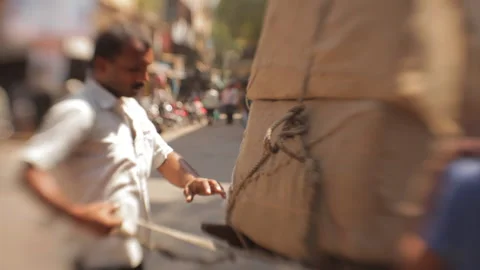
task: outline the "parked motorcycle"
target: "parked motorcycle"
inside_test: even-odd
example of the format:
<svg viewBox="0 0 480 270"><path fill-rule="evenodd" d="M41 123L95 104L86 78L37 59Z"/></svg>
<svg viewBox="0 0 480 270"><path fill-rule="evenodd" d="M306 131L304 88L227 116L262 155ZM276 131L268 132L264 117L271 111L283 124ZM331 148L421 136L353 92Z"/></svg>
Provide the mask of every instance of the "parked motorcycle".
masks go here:
<svg viewBox="0 0 480 270"><path fill-rule="evenodd" d="M154 125L158 133L160 134L165 131L165 125L164 120L161 116L159 112L159 108L158 105L154 104L152 104L146 110L148 116L150 120Z"/></svg>
<svg viewBox="0 0 480 270"><path fill-rule="evenodd" d="M205 119L206 119L206 110L203 106L202 102L200 101L191 101L193 102L188 102L185 106L185 108L188 114L188 119L191 124L200 123Z"/></svg>
<svg viewBox="0 0 480 270"><path fill-rule="evenodd" d="M160 116L162 117L165 124L167 126L170 128L177 126L183 125L184 121L184 117L182 111L177 108L176 104L172 104L166 101L161 103L160 108Z"/></svg>

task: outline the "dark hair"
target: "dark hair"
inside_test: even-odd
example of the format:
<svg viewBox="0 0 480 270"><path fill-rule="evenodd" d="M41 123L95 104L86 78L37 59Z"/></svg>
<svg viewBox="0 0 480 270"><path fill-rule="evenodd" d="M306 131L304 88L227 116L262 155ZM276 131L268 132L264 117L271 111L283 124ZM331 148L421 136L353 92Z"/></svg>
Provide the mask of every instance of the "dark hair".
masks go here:
<svg viewBox="0 0 480 270"><path fill-rule="evenodd" d="M117 23L99 33L96 38L95 43L95 48L93 57L91 63L92 68L95 60L100 57L105 59L112 60L119 55L120 55L124 46L133 40L137 40L143 43L147 49L152 47L150 38L146 32L138 25L127 23Z"/></svg>

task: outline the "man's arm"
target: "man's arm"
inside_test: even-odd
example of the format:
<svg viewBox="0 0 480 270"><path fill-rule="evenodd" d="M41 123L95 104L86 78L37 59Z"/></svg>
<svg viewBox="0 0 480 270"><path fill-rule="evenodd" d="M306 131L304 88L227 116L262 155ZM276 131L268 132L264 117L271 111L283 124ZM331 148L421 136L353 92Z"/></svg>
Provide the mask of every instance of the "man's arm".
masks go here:
<svg viewBox="0 0 480 270"><path fill-rule="evenodd" d="M427 249L422 255L417 262L416 261L413 265L407 266L406 270L445 270L446 268L444 263L438 255L434 253L431 249Z"/></svg>
<svg viewBox="0 0 480 270"><path fill-rule="evenodd" d="M216 180L199 177L198 173L179 155L174 152L168 155L165 161L158 169L158 170L168 181L174 185L184 189L184 194L187 202L191 202L195 195L211 195L218 194L225 198L226 198L226 194L223 188Z"/></svg>
<svg viewBox="0 0 480 270"><path fill-rule="evenodd" d="M24 172L24 178L26 182L29 189L44 202L48 205L52 207L59 212L64 213L73 218L76 219L77 213L77 209L76 205L69 200L62 192L58 186L55 178L50 174L46 171L38 168L33 165L27 163Z"/></svg>
<svg viewBox="0 0 480 270"><path fill-rule="evenodd" d="M432 250L427 247L425 241L417 234L410 233L405 235L400 242L400 248L402 256L402 264L400 268L406 270L444 270L444 263L440 257Z"/></svg>
<svg viewBox="0 0 480 270"><path fill-rule="evenodd" d="M122 224L122 220L116 216L117 206L108 202L102 202L85 205L76 204L68 199L59 187L56 180L52 175L45 171L28 164L24 174L27 184L31 191L43 201L47 205L56 210L60 213L69 217L74 221L84 225L91 230L101 235L105 235Z"/></svg>
<svg viewBox="0 0 480 270"><path fill-rule="evenodd" d="M180 155L175 152L171 152L167 157L165 161L157 170L171 183L176 186L180 188L184 188L190 182L194 180L200 176L194 170Z"/></svg>
<svg viewBox="0 0 480 270"><path fill-rule="evenodd" d="M160 135L156 134L155 141L155 145L153 163L160 173L171 183L176 186L184 189L184 194L186 198L187 202L191 202L195 195L210 195L219 194L224 198L227 196L223 188L216 180L204 178L201 178L195 170L178 154L162 139Z"/></svg>
<svg viewBox="0 0 480 270"><path fill-rule="evenodd" d="M86 137L93 123L94 116L88 105L80 101L71 100L60 103L54 106L46 116L41 128L28 143L23 154L23 161L27 164L23 174L27 187L48 206L70 217L75 221L83 223L95 231L103 234L108 232L113 228L121 224L121 221L113 215L116 209L113 205L106 203L100 203L88 205L78 205L69 200L58 186L57 181L48 171L70 154L72 150Z"/></svg>
<svg viewBox="0 0 480 270"><path fill-rule="evenodd" d="M445 192L438 198L435 211L434 220L429 222L429 237L422 239L418 235L409 241L403 241L401 248L404 254L408 254L406 260L404 269L409 270L442 270L446 268L445 255L449 253L448 250L463 240L459 234L463 229L455 226L459 224L466 224L464 219L476 215L476 213L467 213L472 210L471 205L467 207L461 198L469 200L472 202L476 201L479 197L476 193L480 194L477 181L469 180L464 173L463 177L455 177L458 181L447 183L451 185L445 186ZM445 168L450 168L449 164L463 155L478 156L480 153L480 141L476 138L462 138L445 141L439 147L439 157L431 161L430 168L434 173L435 177L441 178L445 172ZM463 194L473 192L473 196L468 199ZM461 215L463 220L454 219L457 215ZM475 171L469 170L470 174ZM477 188L478 192L474 192Z"/></svg>

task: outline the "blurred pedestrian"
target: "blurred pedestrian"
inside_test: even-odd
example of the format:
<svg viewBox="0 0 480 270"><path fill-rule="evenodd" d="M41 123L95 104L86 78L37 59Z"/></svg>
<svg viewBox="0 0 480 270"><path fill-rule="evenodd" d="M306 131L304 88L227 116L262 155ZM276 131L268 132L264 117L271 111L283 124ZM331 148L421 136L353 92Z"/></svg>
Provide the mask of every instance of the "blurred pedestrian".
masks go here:
<svg viewBox="0 0 480 270"><path fill-rule="evenodd" d="M213 87L210 88L210 89L206 91L202 100L203 105L207 112L208 124L211 125L215 122L215 112L218 108L220 105L219 92Z"/></svg>
<svg viewBox="0 0 480 270"><path fill-rule="evenodd" d="M435 270L450 269L461 270L480 269L480 258L478 254L480 250L480 233L478 233L478 227L480 220L478 213L480 209L480 158L480 140L472 138L448 141L445 158L436 164L434 168L437 172L438 177L436 181L438 186L437 191L433 197L431 207L423 228L421 228L420 237L417 241L410 241L410 243L418 243L419 249L408 245L405 249L416 249L418 254L411 254L414 259L413 265L407 265L406 270Z"/></svg>
<svg viewBox="0 0 480 270"><path fill-rule="evenodd" d="M234 82L224 89L221 94L222 104L223 107L226 115L226 124L229 125L233 124L234 116L234 115L236 111L239 100L239 93L240 83L238 82Z"/></svg>
<svg viewBox="0 0 480 270"><path fill-rule="evenodd" d="M3 87L0 87L0 139L6 139L10 137L13 133L13 129L11 113L10 112L11 108L10 105L9 98L6 91Z"/></svg>
<svg viewBox="0 0 480 270"><path fill-rule="evenodd" d="M240 90L239 105L238 104L239 112L240 110L242 116L241 121L243 127L246 128L248 120L249 108L249 100L247 99L246 92L246 88L241 87L243 88Z"/></svg>

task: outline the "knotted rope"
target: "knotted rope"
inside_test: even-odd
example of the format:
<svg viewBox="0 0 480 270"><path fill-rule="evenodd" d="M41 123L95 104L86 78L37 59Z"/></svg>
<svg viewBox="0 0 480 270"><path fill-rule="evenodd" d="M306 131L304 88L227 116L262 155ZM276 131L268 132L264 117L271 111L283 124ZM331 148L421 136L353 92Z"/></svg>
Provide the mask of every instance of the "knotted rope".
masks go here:
<svg viewBox="0 0 480 270"><path fill-rule="evenodd" d="M229 197L229 201L227 211L227 220L229 220L237 199L240 194L247 186L253 182L255 178L253 176L265 163L271 156L281 151L290 157L300 162L305 162L308 157L308 149L304 146L304 155L298 154L284 144L289 140L297 136L304 136L309 130L308 118L305 109L305 105L302 103L294 107L287 112L287 114L280 119L274 122L267 130L263 141L264 153L262 157L248 173L244 181L240 183L237 187L233 189ZM277 128L278 128L283 124L282 130L279 132L275 141L272 140L272 135Z"/></svg>

